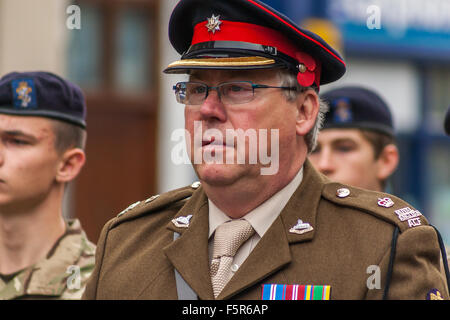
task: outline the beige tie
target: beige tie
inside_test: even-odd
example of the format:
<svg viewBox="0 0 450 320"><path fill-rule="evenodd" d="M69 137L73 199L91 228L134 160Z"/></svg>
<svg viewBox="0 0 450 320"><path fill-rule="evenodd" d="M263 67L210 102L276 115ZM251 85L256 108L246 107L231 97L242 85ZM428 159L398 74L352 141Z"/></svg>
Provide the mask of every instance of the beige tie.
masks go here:
<svg viewBox="0 0 450 320"><path fill-rule="evenodd" d="M221 225L216 229L214 237L213 258L211 264L210 271L213 289L216 298L231 278L231 273L230 269L234 256L241 245L254 234L254 230L248 221L239 219L226 222Z"/></svg>

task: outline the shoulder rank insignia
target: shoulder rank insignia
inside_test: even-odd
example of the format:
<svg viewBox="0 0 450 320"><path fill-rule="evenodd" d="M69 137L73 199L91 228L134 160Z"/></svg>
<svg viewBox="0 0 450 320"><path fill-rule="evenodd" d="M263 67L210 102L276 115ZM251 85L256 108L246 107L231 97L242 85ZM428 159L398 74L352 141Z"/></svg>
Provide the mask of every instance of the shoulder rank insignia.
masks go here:
<svg viewBox="0 0 450 320"><path fill-rule="evenodd" d="M146 204L153 201L153 200L157 199L160 195L158 194L156 195L154 195L146 199L145 202Z"/></svg>
<svg viewBox="0 0 450 320"><path fill-rule="evenodd" d="M384 207L389 208L393 206L394 204L394 202L388 197L384 197L386 198L378 198L378 205Z"/></svg>
<svg viewBox="0 0 450 320"><path fill-rule="evenodd" d="M270 284L262 284L262 300L330 300L331 294L331 285L300 285Z"/></svg>
<svg viewBox="0 0 450 320"><path fill-rule="evenodd" d="M117 217L120 217L121 216L135 207L140 204L141 201L138 201L134 203L129 206L124 210L117 215Z"/></svg>
<svg viewBox="0 0 450 320"><path fill-rule="evenodd" d="M298 234L302 234L313 230L313 228L309 223L305 222L305 223L300 219L299 218L297 224L290 229L289 232Z"/></svg>
<svg viewBox="0 0 450 320"><path fill-rule="evenodd" d="M189 227L190 220L192 217L192 215L187 215L189 216L181 216L175 219L172 219L172 223L177 227L185 228Z"/></svg>

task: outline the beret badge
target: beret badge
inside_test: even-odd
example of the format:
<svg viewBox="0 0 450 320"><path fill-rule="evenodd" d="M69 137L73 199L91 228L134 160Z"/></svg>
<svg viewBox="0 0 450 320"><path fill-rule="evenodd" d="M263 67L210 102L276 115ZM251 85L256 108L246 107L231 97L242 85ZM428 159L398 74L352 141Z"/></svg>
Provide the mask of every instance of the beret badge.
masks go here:
<svg viewBox="0 0 450 320"><path fill-rule="evenodd" d="M14 107L19 108L32 108L36 107L36 99L33 80L31 79L17 79L12 81L13 100Z"/></svg>

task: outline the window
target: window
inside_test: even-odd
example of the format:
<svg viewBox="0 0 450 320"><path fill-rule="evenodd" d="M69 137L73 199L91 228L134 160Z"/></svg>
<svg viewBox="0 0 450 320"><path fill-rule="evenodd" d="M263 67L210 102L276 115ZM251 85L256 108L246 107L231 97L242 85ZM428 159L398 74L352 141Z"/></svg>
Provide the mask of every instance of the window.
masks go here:
<svg viewBox="0 0 450 320"><path fill-rule="evenodd" d="M104 223L130 204L147 197L155 192L156 180L156 136L159 82L158 51L157 41L159 0L80 0L73 3L80 7L81 15L81 30L70 30L67 56L68 78L77 83L85 91L87 106L87 162L76 182L71 201L74 213L82 222L90 239L96 241Z"/></svg>

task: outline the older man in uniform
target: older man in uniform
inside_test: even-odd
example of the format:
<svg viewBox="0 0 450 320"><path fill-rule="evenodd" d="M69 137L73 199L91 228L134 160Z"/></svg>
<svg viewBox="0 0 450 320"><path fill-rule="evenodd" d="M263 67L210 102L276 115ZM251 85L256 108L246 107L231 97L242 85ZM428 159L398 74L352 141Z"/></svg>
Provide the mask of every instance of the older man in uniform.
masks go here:
<svg viewBox="0 0 450 320"><path fill-rule="evenodd" d="M85 288L86 282L94 267L95 245L88 240L77 219L67 220L63 218L63 197L67 184L77 176L85 162L84 144L86 139L85 102L80 88L54 74L46 72L12 72L0 79L0 299L80 299Z"/></svg>
<svg viewBox="0 0 450 320"><path fill-rule="evenodd" d="M329 104L330 111L326 113L324 124L318 136L317 145L309 157L312 163L317 170L332 180L362 188L377 191L385 191L387 180L396 169L399 161L399 153L395 143L395 137L392 116L388 106L385 102L375 91L359 86L345 86L328 91L320 97Z"/></svg>
<svg viewBox="0 0 450 320"><path fill-rule="evenodd" d="M306 158L314 146L323 111L318 95L319 86L337 80L345 73L345 65L340 56L319 37L310 31L301 29L286 17L257 0L181 0L172 13L169 28L170 42L183 57L166 68L166 73L189 73L189 80L174 85L176 100L185 106L185 128L194 141L186 143L192 162L200 181L189 186L134 203L105 225L98 243L96 266L86 288L84 299L423 299L448 298L448 290L439 269L439 248L435 231L418 211L400 199L386 194L361 190L330 181L315 170ZM258 156L255 162L251 155L256 149ZM235 133L230 139L222 139L227 134ZM263 156L271 154L271 163Z"/></svg>

